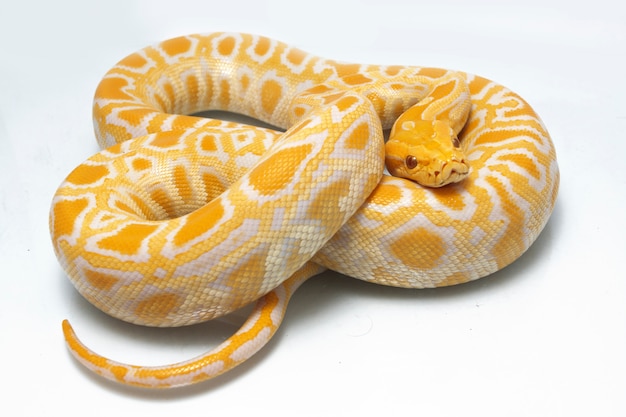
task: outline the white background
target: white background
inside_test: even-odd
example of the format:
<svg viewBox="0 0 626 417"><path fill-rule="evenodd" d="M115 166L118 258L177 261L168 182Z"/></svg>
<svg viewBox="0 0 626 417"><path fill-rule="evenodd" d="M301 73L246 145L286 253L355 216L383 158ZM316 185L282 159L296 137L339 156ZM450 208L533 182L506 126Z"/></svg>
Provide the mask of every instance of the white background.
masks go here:
<svg viewBox="0 0 626 417"><path fill-rule="evenodd" d="M13 1L0 6L0 346L3 415L150 415L295 415L546 416L626 416L626 275L624 264L626 245L626 185L624 163L626 155L626 13L616 0L491 2L485 1L246 1ZM122 57L145 46L177 35L220 30L245 31L274 37L321 56L355 62L438 66L460 69L499 81L524 96L543 118L556 144L561 172L561 189L554 215L539 240L518 262L489 278L454 288L421 291L385 288L330 274L309 281L295 296L279 334L259 355L227 375L187 389L155 392L116 386L84 372L65 350L60 321L69 317L83 340L94 349L115 359L143 364L161 364L189 358L217 344L235 330L245 316L239 313L222 321L181 329L148 329L122 323L95 310L77 294L58 265L50 243L47 220L52 193L70 170L97 150L91 126L91 98L101 76Z"/></svg>

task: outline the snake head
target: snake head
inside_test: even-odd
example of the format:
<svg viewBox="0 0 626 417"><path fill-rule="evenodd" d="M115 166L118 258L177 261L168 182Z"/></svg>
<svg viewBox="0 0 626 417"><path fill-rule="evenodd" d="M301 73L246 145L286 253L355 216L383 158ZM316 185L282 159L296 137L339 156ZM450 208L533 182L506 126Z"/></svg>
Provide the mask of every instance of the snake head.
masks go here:
<svg viewBox="0 0 626 417"><path fill-rule="evenodd" d="M386 166L391 175L408 179L429 187L440 187L463 180L469 174L469 166L466 162L457 137L453 130L446 122L437 120L431 121L418 120L420 121L404 121L395 125L385 146L385 160Z"/></svg>

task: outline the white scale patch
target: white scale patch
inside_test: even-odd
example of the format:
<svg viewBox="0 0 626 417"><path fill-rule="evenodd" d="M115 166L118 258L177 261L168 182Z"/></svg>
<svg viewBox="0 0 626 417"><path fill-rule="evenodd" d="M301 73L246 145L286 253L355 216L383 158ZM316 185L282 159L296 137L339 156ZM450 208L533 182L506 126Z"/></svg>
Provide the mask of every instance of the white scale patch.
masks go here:
<svg viewBox="0 0 626 417"><path fill-rule="evenodd" d="M155 278L163 279L167 277L168 275L168 274L167 270L159 267L159 268L156 269L153 274Z"/></svg>
<svg viewBox="0 0 626 417"><path fill-rule="evenodd" d="M469 243L474 246L479 246L481 243L483 239L487 234L480 226L475 226L470 233L470 236Z"/></svg>
<svg viewBox="0 0 626 417"><path fill-rule="evenodd" d="M271 336L271 330L269 327L265 327L253 338L242 344L230 355L231 359L238 362L246 359L253 355L257 351L268 342Z"/></svg>

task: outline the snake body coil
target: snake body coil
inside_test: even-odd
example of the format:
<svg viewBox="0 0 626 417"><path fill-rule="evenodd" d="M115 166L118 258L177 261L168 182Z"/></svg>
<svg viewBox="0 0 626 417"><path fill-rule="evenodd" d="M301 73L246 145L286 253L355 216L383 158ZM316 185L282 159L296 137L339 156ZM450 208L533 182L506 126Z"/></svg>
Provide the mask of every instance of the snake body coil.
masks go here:
<svg viewBox="0 0 626 417"><path fill-rule="evenodd" d="M488 275L515 261L534 241L548 221L556 199L559 177L554 147L540 119L523 99L503 86L474 75L432 68L348 64L322 59L268 38L235 33L219 33L176 38L127 56L105 75L94 96L95 133L103 150L72 171L53 198L50 220L52 239L59 261L80 293L98 308L122 320L150 326L177 326L207 321L259 299L249 319L238 333L206 355L178 364L152 368L119 364L95 354L80 343L67 322L63 324L70 351L87 367L109 378L134 385L161 387L185 385L218 375L248 358L265 344L278 328L291 293L305 280L327 268L373 283L412 288L434 287L462 283ZM188 115L208 109L226 110L254 117L285 130L260 128ZM385 148L382 130L392 128L391 136ZM385 158L390 172L403 178L382 175ZM440 143L441 136L450 138L451 144Z"/></svg>

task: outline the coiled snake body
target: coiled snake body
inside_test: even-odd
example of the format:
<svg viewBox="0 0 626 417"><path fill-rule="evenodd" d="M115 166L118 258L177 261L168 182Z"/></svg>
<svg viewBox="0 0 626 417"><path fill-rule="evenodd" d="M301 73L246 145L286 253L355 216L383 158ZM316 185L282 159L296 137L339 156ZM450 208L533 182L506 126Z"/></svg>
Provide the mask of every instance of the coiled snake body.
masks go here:
<svg viewBox="0 0 626 417"><path fill-rule="evenodd" d="M133 385L160 387L183 386L219 375L250 357L268 341L279 326L291 294L303 281L327 268L373 283L412 288L452 285L483 277L513 262L532 244L547 222L556 200L559 175L553 143L539 118L525 101L503 86L477 76L434 68L347 64L320 58L268 38L234 33L219 33L176 38L127 56L105 75L94 96L95 133L103 150L75 169L62 184L53 199L50 217L51 236L58 259L79 292L100 309L125 321L152 326L177 326L206 321L258 300L245 325L226 342L204 355L182 363L160 367L143 367L118 363L95 354L80 343L66 320L63 325L69 349L82 364L108 378ZM219 109L245 114L281 128L286 132L187 115L209 109ZM385 146L382 130L393 127ZM385 157L389 171L396 176L383 175Z"/></svg>

